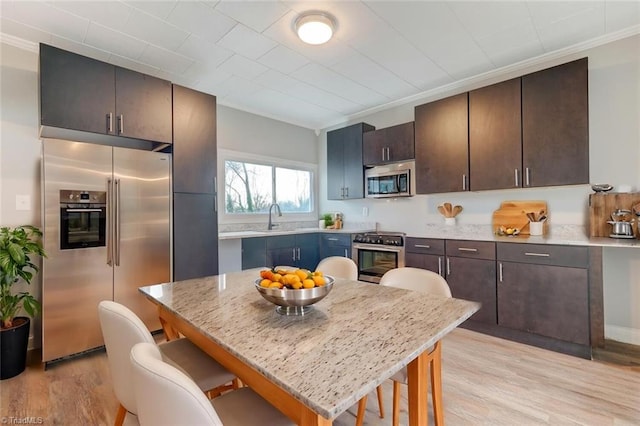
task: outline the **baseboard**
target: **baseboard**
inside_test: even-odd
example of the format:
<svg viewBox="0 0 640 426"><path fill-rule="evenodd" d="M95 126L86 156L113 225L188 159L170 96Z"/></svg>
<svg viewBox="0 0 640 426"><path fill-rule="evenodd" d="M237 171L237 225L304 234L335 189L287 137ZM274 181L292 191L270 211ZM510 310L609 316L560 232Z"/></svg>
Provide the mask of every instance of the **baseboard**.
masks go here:
<svg viewBox="0 0 640 426"><path fill-rule="evenodd" d="M605 324L605 335L606 339L625 343L640 346L640 329Z"/></svg>
<svg viewBox="0 0 640 426"><path fill-rule="evenodd" d="M30 335L28 341L28 351L35 349L34 342L34 336L32 335Z"/></svg>

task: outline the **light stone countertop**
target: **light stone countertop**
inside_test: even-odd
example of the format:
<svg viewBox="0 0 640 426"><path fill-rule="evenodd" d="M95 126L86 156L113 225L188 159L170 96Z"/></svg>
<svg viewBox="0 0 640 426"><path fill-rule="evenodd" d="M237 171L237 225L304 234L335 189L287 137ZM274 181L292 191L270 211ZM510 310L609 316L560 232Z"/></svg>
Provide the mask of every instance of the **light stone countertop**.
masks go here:
<svg viewBox="0 0 640 426"><path fill-rule="evenodd" d="M590 246L636 248L640 248L640 239L621 239L605 237L589 237L587 228L580 225L550 225L548 233L543 236L518 236L514 237L498 236L493 233L493 227L489 225L458 225L450 226L444 225L428 224L425 231L409 234L408 237L447 239L521 243Z"/></svg>
<svg viewBox="0 0 640 426"><path fill-rule="evenodd" d="M325 418L333 419L358 401L477 311L479 303L418 293L400 289L336 278L332 291L322 300L315 304L310 314L299 317L283 316L275 312L275 306L261 297L254 287L260 268L241 272L144 287L140 289L143 294L194 325L206 336Z"/></svg>
<svg viewBox="0 0 640 426"><path fill-rule="evenodd" d="M373 228L345 228L337 230L333 229L309 228L296 228L298 229L284 230L275 229L270 231L266 230L259 231L255 230L244 230L238 231L220 232L218 235L219 240L239 239L244 238L263 237L283 235L292 235L306 233L349 234L354 233L371 232L376 230Z"/></svg>

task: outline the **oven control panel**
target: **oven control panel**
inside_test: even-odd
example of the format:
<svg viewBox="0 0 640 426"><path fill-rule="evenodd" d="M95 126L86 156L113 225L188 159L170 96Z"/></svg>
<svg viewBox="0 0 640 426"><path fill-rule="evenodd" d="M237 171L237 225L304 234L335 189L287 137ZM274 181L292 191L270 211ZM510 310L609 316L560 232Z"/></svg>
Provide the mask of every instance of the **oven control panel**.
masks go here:
<svg viewBox="0 0 640 426"><path fill-rule="evenodd" d="M377 234L367 233L365 234L356 234L354 238L353 242L357 243L368 244L380 245L395 246L400 247L404 245L404 239L402 235L393 234L395 235Z"/></svg>

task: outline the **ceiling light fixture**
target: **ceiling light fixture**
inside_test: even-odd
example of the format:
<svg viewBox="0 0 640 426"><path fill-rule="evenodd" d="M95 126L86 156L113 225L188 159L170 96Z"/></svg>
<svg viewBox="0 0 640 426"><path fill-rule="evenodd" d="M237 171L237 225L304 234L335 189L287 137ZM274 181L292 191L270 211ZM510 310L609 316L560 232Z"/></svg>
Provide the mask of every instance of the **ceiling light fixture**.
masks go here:
<svg viewBox="0 0 640 426"><path fill-rule="evenodd" d="M295 30L298 36L303 42L314 45L317 45L325 43L331 39L335 28L335 19L330 15L324 12L312 11L314 12L305 12L298 17L295 22Z"/></svg>

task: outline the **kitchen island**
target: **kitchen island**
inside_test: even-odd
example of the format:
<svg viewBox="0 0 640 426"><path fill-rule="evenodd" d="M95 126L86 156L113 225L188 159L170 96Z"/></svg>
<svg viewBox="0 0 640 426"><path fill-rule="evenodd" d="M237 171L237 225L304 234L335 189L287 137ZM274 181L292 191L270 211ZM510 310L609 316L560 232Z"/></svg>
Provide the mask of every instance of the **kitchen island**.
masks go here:
<svg viewBox="0 0 640 426"><path fill-rule="evenodd" d="M333 291L314 306L310 314L300 317L282 316L275 312L275 306L261 297L253 286L260 269L145 287L139 290L150 300L158 305L161 319L170 334L175 329L198 345L298 424L331 424L332 420L403 367L409 366L409 412L411 424L427 424L427 384L425 351L478 310L479 304L458 299L444 298L393 288L340 279L336 279Z"/></svg>

